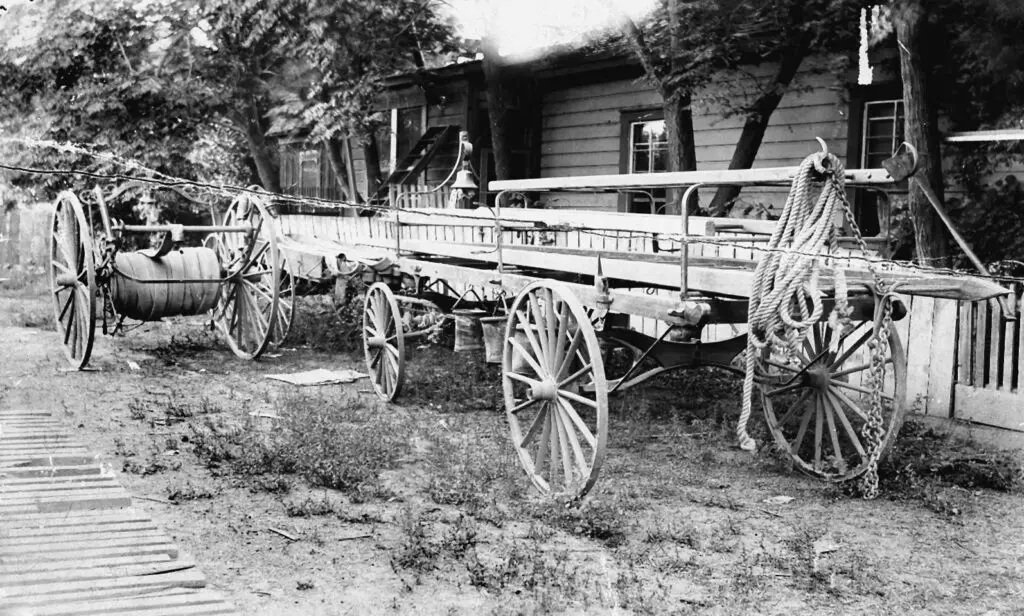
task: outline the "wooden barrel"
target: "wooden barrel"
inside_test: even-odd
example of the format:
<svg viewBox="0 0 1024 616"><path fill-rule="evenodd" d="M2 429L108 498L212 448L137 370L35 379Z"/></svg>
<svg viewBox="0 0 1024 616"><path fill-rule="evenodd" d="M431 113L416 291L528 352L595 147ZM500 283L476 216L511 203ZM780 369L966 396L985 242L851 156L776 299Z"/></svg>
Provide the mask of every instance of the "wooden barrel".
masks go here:
<svg viewBox="0 0 1024 616"><path fill-rule="evenodd" d="M139 252L117 253L115 260L116 270L111 282L111 297L114 308L120 313L136 320L151 321L169 316L202 314L210 310L216 305L219 291L221 274L218 258L212 249L201 247L189 247L175 250L160 258L152 258ZM185 279L190 280L208 280L211 282L172 282Z"/></svg>

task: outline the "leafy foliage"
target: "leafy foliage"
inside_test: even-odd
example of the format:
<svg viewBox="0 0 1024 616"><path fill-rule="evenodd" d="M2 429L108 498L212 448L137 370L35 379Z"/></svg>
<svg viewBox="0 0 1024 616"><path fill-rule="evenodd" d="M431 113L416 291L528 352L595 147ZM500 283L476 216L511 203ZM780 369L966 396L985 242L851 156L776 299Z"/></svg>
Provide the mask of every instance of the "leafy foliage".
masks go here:
<svg viewBox="0 0 1024 616"><path fill-rule="evenodd" d="M215 89L193 75L191 22L195 19L194 11L173 11L177 3L166 2L133 5L123 1L101 4L65 3L22 14L21 35L9 38L0 48L0 95L12 103L0 111L0 126L19 137L88 144L108 159L66 150L9 147L6 156L27 166L125 173L126 161L135 161L132 173L147 175L155 172L190 178L206 177L202 167L224 170L238 167L206 163L194 147L204 133L215 130L211 117L211 103L217 100ZM73 177L27 175L14 178L14 183L35 188L37 198L46 198L74 183Z"/></svg>

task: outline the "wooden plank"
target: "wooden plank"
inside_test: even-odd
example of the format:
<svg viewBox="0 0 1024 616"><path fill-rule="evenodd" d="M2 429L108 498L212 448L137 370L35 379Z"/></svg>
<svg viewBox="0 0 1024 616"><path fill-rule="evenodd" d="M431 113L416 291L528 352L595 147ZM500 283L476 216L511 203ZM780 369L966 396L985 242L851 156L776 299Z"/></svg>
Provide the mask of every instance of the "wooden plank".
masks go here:
<svg viewBox="0 0 1024 616"><path fill-rule="evenodd" d="M937 299L933 301L934 307L931 334L931 360L928 364L928 402L925 413L929 415L947 418L952 416L952 400L955 370L956 348L957 301Z"/></svg>
<svg viewBox="0 0 1024 616"><path fill-rule="evenodd" d="M24 553L13 550L4 552L3 561L5 565L13 565L20 564L23 568L31 566L35 563L69 561L73 562L79 559L125 557L152 554L164 554L174 558L178 555L178 550L177 546L167 541L160 542L120 545L112 545L108 547L93 547L75 548L69 545L67 550L55 550L34 553L30 552Z"/></svg>
<svg viewBox="0 0 1024 616"><path fill-rule="evenodd" d="M94 568L105 569L110 567L151 565L158 563L170 563L174 558L166 552L153 553L115 554L97 556L91 555L73 559L31 563L30 568L22 563L0 563L0 582L12 575L41 575L46 572L78 572Z"/></svg>
<svg viewBox="0 0 1024 616"><path fill-rule="evenodd" d="M1003 332L1002 313L1000 306L995 300L989 300L989 313L990 321L988 326L989 332L989 337L987 371L987 375L985 388L998 389L999 385L999 371L1002 355L1001 349Z"/></svg>
<svg viewBox="0 0 1024 616"><path fill-rule="evenodd" d="M907 360L907 402L911 409L920 401L922 405L918 410L922 413L928 414L928 401L929 366L931 362L932 330L935 300L928 298L915 298L913 309L913 314L908 337Z"/></svg>
<svg viewBox="0 0 1024 616"><path fill-rule="evenodd" d="M8 528L0 528L0 537L7 541L23 538L66 537L81 537L91 535L100 535L111 536L115 534L159 530L158 526L151 520L138 521L97 523L73 525L51 526L28 526Z"/></svg>
<svg viewBox="0 0 1024 616"><path fill-rule="evenodd" d="M696 184L728 184L746 186L768 183L791 182L796 176L799 167L773 167L757 169L671 172L638 174L617 174L493 181L489 183L488 190L494 192L509 190L525 192L571 190L614 190L632 188L651 188L684 187ZM892 179L884 169L846 169L845 176L848 184L892 184Z"/></svg>
<svg viewBox="0 0 1024 616"><path fill-rule="evenodd" d="M1004 315L1002 335L1003 345L1003 351L1000 363L1000 374L999 389L1010 392L1014 387L1014 372L1017 344L1015 333L1017 323L1016 314L1016 294L1011 294L1007 299L1007 306L1010 312Z"/></svg>
<svg viewBox="0 0 1024 616"><path fill-rule="evenodd" d="M79 598L69 599L69 602L58 601L50 605L33 606L33 616L70 616L76 614L128 614L141 613L152 614L151 610L173 607L201 608L208 605L222 606L223 611L231 609L218 594L211 591L200 590L184 592L168 592L143 596L97 599L92 600Z"/></svg>
<svg viewBox="0 0 1024 616"><path fill-rule="evenodd" d="M973 377L972 381L974 387L980 388L984 387L986 374L985 369L986 358L988 357L986 345L988 330L988 301L983 302L974 302L975 333L972 371Z"/></svg>
<svg viewBox="0 0 1024 616"><path fill-rule="evenodd" d="M9 514L34 513L49 513L66 512L101 509L113 509L131 506L131 500L126 492L122 495L117 494L88 496L69 496L62 499L43 500L36 502L20 503L14 504L0 503L0 520Z"/></svg>
<svg viewBox="0 0 1024 616"><path fill-rule="evenodd" d="M67 512L39 512L28 514L12 514L0 516L5 526L9 528L17 528L41 526L49 527L64 526L73 526L85 524L97 524L116 523L128 521L148 521L149 518L135 509L124 508L109 510L86 510Z"/></svg>
<svg viewBox="0 0 1024 616"><path fill-rule="evenodd" d="M160 575L153 575L53 582L7 587L8 598L15 599L17 604L30 605L48 602L52 599L67 599L69 595L91 590L95 591L126 590L140 591L145 589L164 588L186 588L197 589L206 587L206 577L199 571L194 568Z"/></svg>
<svg viewBox="0 0 1024 616"><path fill-rule="evenodd" d="M960 419L1011 430L1024 432L1024 396L1017 392L1010 392L959 385L955 386L955 400L954 417Z"/></svg>
<svg viewBox="0 0 1024 616"><path fill-rule="evenodd" d="M67 532L42 535L20 536L0 535L4 539L0 545L0 553L7 549L22 546L37 546L40 551L45 551L59 545L71 543L78 545L84 545L89 542L118 541L126 541L143 539L148 540L158 539L162 541L167 541L167 536L156 528L125 529L114 527L104 533L94 532ZM115 542L108 545L117 545Z"/></svg>
<svg viewBox="0 0 1024 616"><path fill-rule="evenodd" d="M5 574L0 573L0 586L7 588L22 585L107 579L121 577L144 576L157 578L174 572L195 569L195 563L189 559L173 559L165 554L159 554L117 559L112 559L93 561L81 561L83 566L75 566L77 563L58 563L53 567L47 562L45 570L42 564L33 564L31 570ZM113 562L119 560L125 562Z"/></svg>
<svg viewBox="0 0 1024 616"><path fill-rule="evenodd" d="M92 464L86 465L28 466L8 466L0 465L0 474L9 477L67 477L104 474L103 466Z"/></svg>
<svg viewBox="0 0 1024 616"><path fill-rule="evenodd" d="M959 321L957 333L958 346L957 355L957 382L966 385L971 384L971 363L973 336L973 307L971 303L965 302L958 302L958 317Z"/></svg>

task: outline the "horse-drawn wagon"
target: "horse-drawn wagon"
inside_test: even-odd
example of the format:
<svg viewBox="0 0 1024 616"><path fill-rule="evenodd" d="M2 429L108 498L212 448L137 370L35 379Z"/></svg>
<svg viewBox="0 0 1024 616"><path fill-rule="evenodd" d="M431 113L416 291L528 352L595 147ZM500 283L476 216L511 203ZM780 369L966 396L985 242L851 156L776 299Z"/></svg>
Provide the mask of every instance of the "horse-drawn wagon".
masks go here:
<svg viewBox="0 0 1024 616"><path fill-rule="evenodd" d="M753 446L744 428L753 403L759 403L774 439L800 470L830 482L865 477L871 493L876 463L892 444L905 416L906 363L903 344L893 323L905 315L899 294L980 300L1006 293L989 279L896 265L881 259L857 230L845 191L858 186L882 191L895 182L885 169L844 170L837 158L819 151L798 167L499 181L489 184L495 204L474 209L415 208L415 193L372 216L359 216L350 205L286 211L280 216L281 246L298 276L349 275L369 281L363 312L363 335L367 367L376 392L387 401L399 395L405 375L406 340L435 327L440 319L409 318L432 311L448 318L456 307L474 306L505 318L500 342L505 415L520 462L538 489L570 500L581 498L593 487L605 456L608 436L608 399L666 371L712 365L744 376L744 406L737 433L744 448ZM789 196L779 222L689 216L685 205L678 216L626 214L577 210L510 208L505 204L555 192L606 192L679 190L686 205L698 186L788 186ZM614 374L605 368L610 347L625 348L629 361ZM734 334L710 340L706 333L718 324L729 324ZM459 191L474 188L465 173L455 181Z"/></svg>

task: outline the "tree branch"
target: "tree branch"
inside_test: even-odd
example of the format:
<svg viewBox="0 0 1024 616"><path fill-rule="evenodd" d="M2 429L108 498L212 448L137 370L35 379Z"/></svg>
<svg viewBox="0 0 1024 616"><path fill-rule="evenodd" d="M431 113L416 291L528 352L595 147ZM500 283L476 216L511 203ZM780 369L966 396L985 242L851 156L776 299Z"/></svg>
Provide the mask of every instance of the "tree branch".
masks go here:
<svg viewBox="0 0 1024 616"><path fill-rule="evenodd" d="M657 81L659 91L662 87L662 82L665 77L664 71L659 69L657 59L655 55L647 44L643 33L631 18L624 14L620 15L621 23L621 28L628 38L635 53L649 77Z"/></svg>

